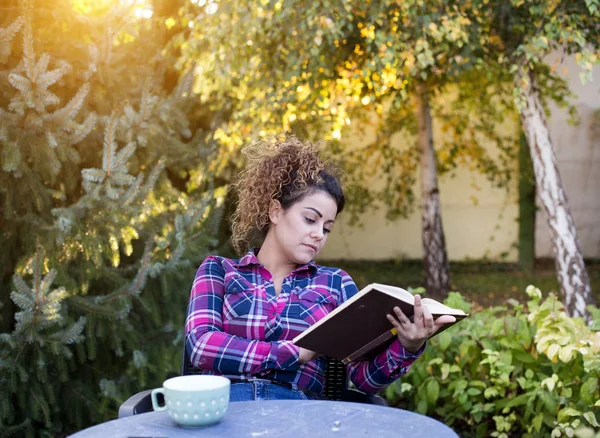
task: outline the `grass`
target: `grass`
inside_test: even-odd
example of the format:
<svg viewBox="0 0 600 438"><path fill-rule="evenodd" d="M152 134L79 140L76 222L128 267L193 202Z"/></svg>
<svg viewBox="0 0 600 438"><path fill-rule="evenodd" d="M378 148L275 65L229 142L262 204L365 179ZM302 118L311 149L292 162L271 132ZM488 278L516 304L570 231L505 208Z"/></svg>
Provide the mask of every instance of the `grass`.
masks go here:
<svg viewBox="0 0 600 438"><path fill-rule="evenodd" d="M516 264L508 263L480 262L454 262L450 264L452 290L459 292L469 300L473 302L474 306L481 308L504 304L508 298L513 298L519 301L526 301L525 289L529 284L533 284L541 290L544 295L550 292L559 292L558 282L552 260L538 260L533 274L528 274L522 271ZM359 261L337 260L318 261L323 265L340 267L351 275L360 289L370 283L375 282L395 285L406 288L423 286L423 270L422 261L417 260ZM592 291L596 298L597 303L600 303L600 260L586 261L586 266L590 279Z"/></svg>

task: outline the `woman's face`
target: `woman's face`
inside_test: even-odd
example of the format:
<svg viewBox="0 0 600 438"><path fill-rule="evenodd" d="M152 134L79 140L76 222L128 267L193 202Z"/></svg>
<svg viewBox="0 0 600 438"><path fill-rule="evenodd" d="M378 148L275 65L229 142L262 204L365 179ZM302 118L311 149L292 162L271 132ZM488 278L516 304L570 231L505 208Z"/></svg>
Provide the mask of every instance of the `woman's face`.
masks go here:
<svg viewBox="0 0 600 438"><path fill-rule="evenodd" d="M337 212L337 205L335 201L327 192L317 191L296 202L285 211L279 205L270 211L271 227L269 231L273 233L282 255L292 263L305 264L313 260L325 245L329 233L332 229Z"/></svg>

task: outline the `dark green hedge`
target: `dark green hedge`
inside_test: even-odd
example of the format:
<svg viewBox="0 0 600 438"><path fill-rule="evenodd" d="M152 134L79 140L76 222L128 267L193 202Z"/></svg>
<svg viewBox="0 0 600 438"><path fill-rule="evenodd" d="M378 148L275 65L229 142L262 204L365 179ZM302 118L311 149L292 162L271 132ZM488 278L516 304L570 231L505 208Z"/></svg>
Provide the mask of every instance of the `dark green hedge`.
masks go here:
<svg viewBox="0 0 600 438"><path fill-rule="evenodd" d="M454 429L460 436L529 437L593 436L600 431L600 331L600 309L589 308L595 320L589 325L581 319L570 318L564 312L562 304L553 293L543 300L539 289L529 285L526 291L530 298L526 306L509 299L505 306L473 312L460 294L451 292L447 302L450 306L462 308L470 313L470 317L430 340L425 354L413 364L410 372L386 389L385 394L390 404L437 418Z"/></svg>

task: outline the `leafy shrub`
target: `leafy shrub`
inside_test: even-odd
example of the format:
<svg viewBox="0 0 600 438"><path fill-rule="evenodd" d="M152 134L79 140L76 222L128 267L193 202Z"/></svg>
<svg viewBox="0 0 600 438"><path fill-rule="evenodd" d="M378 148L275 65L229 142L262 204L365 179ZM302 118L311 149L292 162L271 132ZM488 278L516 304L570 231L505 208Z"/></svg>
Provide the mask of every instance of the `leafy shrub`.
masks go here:
<svg viewBox="0 0 600 438"><path fill-rule="evenodd" d="M539 289L530 286L525 290L530 299L525 306L512 299L505 306L492 308L474 313L468 318L432 339L423 357L413 364L411 371L386 389L385 395L390 404L437 418L454 429L460 436L527 437L570 437L580 433L576 429L585 427L588 434L593 434L590 428L600 429L598 421L600 410L600 310L589 307L595 321L589 326L580 318L570 318L565 314L563 305L553 293L543 300ZM471 312L470 305L457 293L451 293L445 304Z"/></svg>

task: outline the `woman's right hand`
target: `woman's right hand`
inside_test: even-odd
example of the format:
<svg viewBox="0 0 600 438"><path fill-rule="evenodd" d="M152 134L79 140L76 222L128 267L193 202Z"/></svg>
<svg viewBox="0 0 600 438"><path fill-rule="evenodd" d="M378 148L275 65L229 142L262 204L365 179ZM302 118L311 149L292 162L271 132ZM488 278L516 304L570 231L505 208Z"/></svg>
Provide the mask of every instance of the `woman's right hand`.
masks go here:
<svg viewBox="0 0 600 438"><path fill-rule="evenodd" d="M299 348L299 360L298 358L299 363L305 363L310 361L314 359L319 356L319 354L313 351L300 347Z"/></svg>

